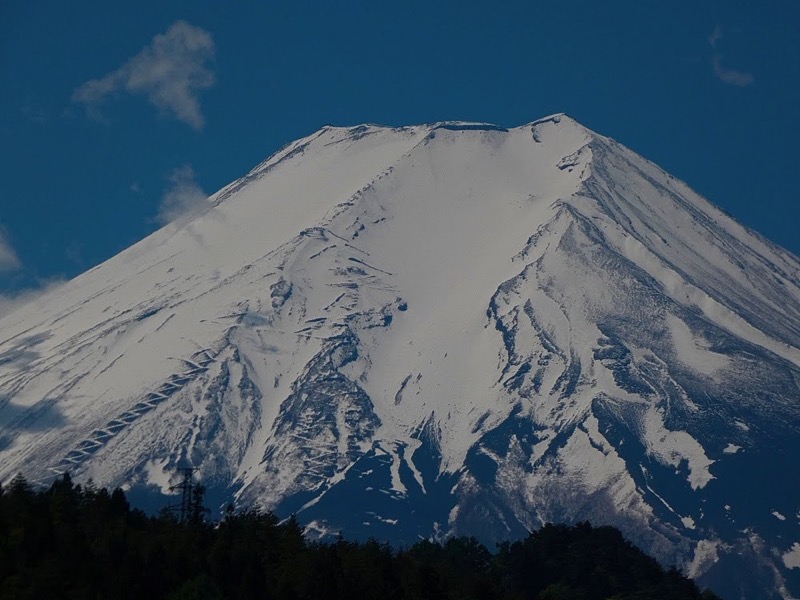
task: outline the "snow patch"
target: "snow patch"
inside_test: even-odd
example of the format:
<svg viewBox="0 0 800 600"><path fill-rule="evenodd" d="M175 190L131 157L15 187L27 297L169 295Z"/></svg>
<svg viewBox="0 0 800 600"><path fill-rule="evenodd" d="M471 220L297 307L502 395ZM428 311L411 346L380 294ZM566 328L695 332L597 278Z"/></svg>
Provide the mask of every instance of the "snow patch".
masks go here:
<svg viewBox="0 0 800 600"><path fill-rule="evenodd" d="M376 520L383 523L391 525L396 525L399 521L398 519L394 519L383 517L374 512L371 511L366 514L372 517Z"/></svg>
<svg viewBox="0 0 800 600"><path fill-rule="evenodd" d="M719 560L719 556L718 552L719 542L715 540L702 539L698 542L695 548L694 557L687 570L687 575L691 578L695 579L704 573Z"/></svg>
<svg viewBox="0 0 800 600"><path fill-rule="evenodd" d="M795 542L789 550L783 554L782 558L785 566L790 569L800 568L800 542Z"/></svg>
<svg viewBox="0 0 800 600"><path fill-rule="evenodd" d="M732 443L728 443L728 445L723 449L723 453L726 454L736 454L740 449L741 451L741 446Z"/></svg>
<svg viewBox="0 0 800 600"><path fill-rule="evenodd" d="M710 472L709 468L715 461L708 458L702 445L686 431L669 431L664 424L664 417L654 408L650 408L647 412L644 420L645 432L645 440L648 445L648 452L664 464L678 468L683 461L688 463L689 474L687 478L693 490L702 489L710 481L715 478Z"/></svg>
<svg viewBox="0 0 800 600"><path fill-rule="evenodd" d="M393 490L404 496L407 495L407 488L402 482L400 475L400 468L402 460L400 454L397 450L397 445L394 450L389 451L391 459L390 474L391 472L391 485Z"/></svg>
<svg viewBox="0 0 800 600"><path fill-rule="evenodd" d="M667 317L667 323L678 359L685 365L703 374L712 376L729 365L729 360L726 356L710 351L710 344L704 339L695 335L686 323L674 315L670 314Z"/></svg>
<svg viewBox="0 0 800 600"><path fill-rule="evenodd" d="M157 486L162 494L170 494L175 493L170 489L171 485L170 480L171 472L166 469L168 463L168 459L154 459L146 462L144 466L145 482L148 484Z"/></svg>

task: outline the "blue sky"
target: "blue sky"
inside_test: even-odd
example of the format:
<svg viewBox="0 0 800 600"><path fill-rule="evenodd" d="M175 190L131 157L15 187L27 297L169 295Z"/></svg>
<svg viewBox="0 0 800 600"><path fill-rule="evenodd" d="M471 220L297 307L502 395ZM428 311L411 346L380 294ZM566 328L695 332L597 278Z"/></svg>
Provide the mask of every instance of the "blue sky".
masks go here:
<svg viewBox="0 0 800 600"><path fill-rule="evenodd" d="M79 0L70 2L9 0L0 4L0 309L58 281L71 278L134 243L197 200L238 177L286 143L328 124L347 125L369 122L396 125L461 119L515 126L555 112L566 112L594 130L609 135L662 166L739 220L800 255L800 207L794 182L800 160L798 114L800 103L800 3L791 0L756 2L686 0L590 2L468 2L302 2L181 2L141 0L137 3Z"/></svg>

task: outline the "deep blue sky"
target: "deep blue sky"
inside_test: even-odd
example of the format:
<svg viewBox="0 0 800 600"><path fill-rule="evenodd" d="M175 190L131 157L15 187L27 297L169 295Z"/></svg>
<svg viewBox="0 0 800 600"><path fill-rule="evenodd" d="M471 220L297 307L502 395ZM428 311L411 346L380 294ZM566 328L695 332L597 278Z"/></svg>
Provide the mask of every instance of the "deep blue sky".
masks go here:
<svg viewBox="0 0 800 600"><path fill-rule="evenodd" d="M395 125L461 119L515 126L555 112L566 112L591 128L614 138L662 166L742 222L800 255L800 209L797 188L800 91L800 3L681 0L646 1L390 2L181 2L142 0L138 2L8 0L0 4L0 291L6 298L54 280L73 277L150 233L172 212L163 205L166 194L175 208L202 189L209 194L241 175L284 144L328 124L345 125L372 122ZM182 88L158 75L164 60L176 70L189 69L199 80ZM182 45L200 46L186 57ZM133 73L146 79L136 87Z"/></svg>

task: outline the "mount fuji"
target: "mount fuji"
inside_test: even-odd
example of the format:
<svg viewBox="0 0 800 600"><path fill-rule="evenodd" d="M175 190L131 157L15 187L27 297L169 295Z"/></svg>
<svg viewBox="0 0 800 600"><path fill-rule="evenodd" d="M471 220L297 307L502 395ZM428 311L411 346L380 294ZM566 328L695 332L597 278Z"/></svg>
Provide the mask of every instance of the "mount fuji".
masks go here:
<svg viewBox="0 0 800 600"><path fill-rule="evenodd" d="M217 507L231 501L298 515L310 535L372 536L405 545L425 536L474 535L487 544L522 536L546 522L610 523L666 565L674 564L727 598L792 598L800 593L800 259L741 225L661 169L614 141L587 129L563 114L515 128L459 121L407 127L327 127L287 146L190 213L58 289L0 319L0 481L20 473L44 483L63 472L155 501L168 492L178 466L193 466Z"/></svg>

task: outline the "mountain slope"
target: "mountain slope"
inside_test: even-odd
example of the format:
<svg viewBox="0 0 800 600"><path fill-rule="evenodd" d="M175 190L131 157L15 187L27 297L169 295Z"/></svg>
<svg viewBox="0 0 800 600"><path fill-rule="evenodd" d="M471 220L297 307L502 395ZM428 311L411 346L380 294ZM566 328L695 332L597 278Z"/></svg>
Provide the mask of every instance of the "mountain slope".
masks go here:
<svg viewBox="0 0 800 600"><path fill-rule="evenodd" d="M166 491L178 464L193 464L221 503L230 498L295 512L318 533L339 530L408 542L420 535L473 534L488 542L519 534L546 521L580 520L614 524L666 563L681 564L724 594L799 594L800 508L793 472L800 444L800 260L739 225L650 162L561 114L513 129L458 122L412 127L327 128L288 146L213 197L202 215L170 225L48 296L0 320L0 478L19 471L44 479L64 470L105 484Z"/></svg>

